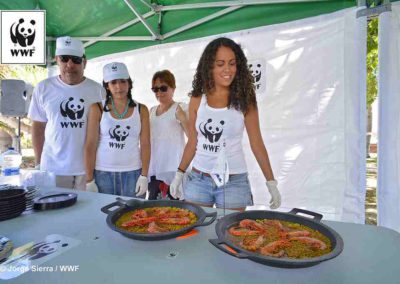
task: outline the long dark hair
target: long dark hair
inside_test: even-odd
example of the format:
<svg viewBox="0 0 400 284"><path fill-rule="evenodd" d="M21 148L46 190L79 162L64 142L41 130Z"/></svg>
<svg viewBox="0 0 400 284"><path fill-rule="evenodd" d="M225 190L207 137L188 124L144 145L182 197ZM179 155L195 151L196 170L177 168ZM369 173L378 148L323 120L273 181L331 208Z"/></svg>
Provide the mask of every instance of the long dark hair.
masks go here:
<svg viewBox="0 0 400 284"><path fill-rule="evenodd" d="M103 87L105 88L106 92L106 100L103 109L103 111L107 112L110 111L108 105L111 101L112 94L110 90L107 88L109 83L109 82L107 83L103 81ZM136 104L132 98L131 89L132 91L133 83L131 79L132 78L128 78L129 88L128 93L129 107L135 107L136 105Z"/></svg>
<svg viewBox="0 0 400 284"><path fill-rule="evenodd" d="M212 71L214 66L217 50L222 46L230 48L234 52L236 59L236 65L237 69L235 78L229 87L228 107L232 107L246 114L250 106L257 106L256 96L255 91L254 80L247 63L247 60L241 47L234 41L228 38L221 37L214 40L209 43L204 50L197 67L192 84L192 90L189 95L190 96L198 97L209 92L214 88L215 84Z"/></svg>

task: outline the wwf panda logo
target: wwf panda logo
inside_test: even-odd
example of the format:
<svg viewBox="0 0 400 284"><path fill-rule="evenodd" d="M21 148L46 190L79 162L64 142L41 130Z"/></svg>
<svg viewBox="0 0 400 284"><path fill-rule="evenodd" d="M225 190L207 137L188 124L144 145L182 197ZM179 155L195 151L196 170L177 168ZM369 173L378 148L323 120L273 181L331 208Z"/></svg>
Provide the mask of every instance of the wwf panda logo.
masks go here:
<svg viewBox="0 0 400 284"><path fill-rule="evenodd" d="M83 117L84 111L84 101L82 98L80 99L72 97L69 97L69 99L63 101L60 105L60 111L62 116L70 119L73 120L81 119Z"/></svg>
<svg viewBox="0 0 400 284"><path fill-rule="evenodd" d="M114 139L119 142L123 142L129 135L130 126L125 126L127 127L123 128L119 125L117 125L113 128L110 128L109 130L109 134L111 139Z"/></svg>
<svg viewBox="0 0 400 284"><path fill-rule="evenodd" d="M41 242L34 245L29 251L17 258L12 260L5 263L3 264L8 264L8 265L12 264L16 262L20 262L28 260L33 260L41 258L51 254L58 251L61 247L66 247L70 244L66 243L61 243L61 240L55 240L57 241L49 242Z"/></svg>
<svg viewBox="0 0 400 284"><path fill-rule="evenodd" d="M223 126L225 123L223 120L213 123L213 121L210 117L206 122L201 122L199 126L200 131L208 141L212 143L217 142L218 142L222 135L223 131Z"/></svg>
<svg viewBox="0 0 400 284"><path fill-rule="evenodd" d="M261 69L262 68L261 64L257 63L259 64L249 64L249 68L251 73L253 77L253 79L257 89L259 89L260 85L261 82L260 82L262 74Z"/></svg>
<svg viewBox="0 0 400 284"><path fill-rule="evenodd" d="M10 36L13 43L16 44L18 43L21 47L25 47L30 46L33 44L35 37L36 31L34 26L36 24L34 20L27 22L22 18L17 22L13 23L11 27L10 28Z"/></svg>

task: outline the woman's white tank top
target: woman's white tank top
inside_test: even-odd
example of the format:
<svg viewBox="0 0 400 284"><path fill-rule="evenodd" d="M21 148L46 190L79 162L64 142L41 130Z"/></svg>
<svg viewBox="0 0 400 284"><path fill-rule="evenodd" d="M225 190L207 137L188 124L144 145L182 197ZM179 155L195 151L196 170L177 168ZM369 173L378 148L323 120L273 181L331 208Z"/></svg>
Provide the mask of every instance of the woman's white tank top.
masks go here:
<svg viewBox="0 0 400 284"><path fill-rule="evenodd" d="M185 144L184 132L179 122L174 115L179 104L175 102L169 109L168 111L158 116L156 114L157 106L152 107L150 111L151 146L151 157L149 171L149 176L156 176L156 179L161 180L168 184L171 183L181 160Z"/></svg>
<svg viewBox="0 0 400 284"><path fill-rule="evenodd" d="M120 172L136 170L142 168L139 143L140 141L141 123L139 110L139 104L135 100L136 105L131 116L123 119L117 119L112 117L110 112L103 111L100 123L100 133L99 142L97 150L95 170L99 170L113 172Z"/></svg>
<svg viewBox="0 0 400 284"><path fill-rule="evenodd" d="M243 151L242 142L244 127L244 116L242 112L231 108L213 108L208 105L206 95L203 95L197 113L196 126L197 134L197 146L195 156L193 162L193 167L205 173L210 173L216 163L219 152L222 146L224 140L226 144L226 152L228 165L230 174L238 174L247 172L247 168Z"/></svg>

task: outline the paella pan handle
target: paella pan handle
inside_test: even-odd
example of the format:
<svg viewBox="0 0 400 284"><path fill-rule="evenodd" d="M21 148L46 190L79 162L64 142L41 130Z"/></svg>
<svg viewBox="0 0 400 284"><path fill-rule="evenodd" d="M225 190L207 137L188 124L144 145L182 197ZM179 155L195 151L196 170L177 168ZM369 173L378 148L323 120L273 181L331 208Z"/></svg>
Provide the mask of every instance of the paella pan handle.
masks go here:
<svg viewBox="0 0 400 284"><path fill-rule="evenodd" d="M242 259L248 258L248 256L246 254L240 253L235 252L233 249L227 249L231 247L227 246L225 242L218 239L209 239L209 242L222 251L232 256Z"/></svg>
<svg viewBox="0 0 400 284"><path fill-rule="evenodd" d="M302 209L297 208L293 208L289 213L295 215L298 213L301 213L315 217L311 220L317 221L320 221L323 217L324 216L318 213Z"/></svg>
<svg viewBox="0 0 400 284"><path fill-rule="evenodd" d="M135 206L140 205L146 202L145 201L145 200L137 198L133 198L128 200L123 199L119 197L116 198L116 199L118 203L122 204L126 206Z"/></svg>
<svg viewBox="0 0 400 284"><path fill-rule="evenodd" d="M118 207L118 210L121 206L121 203L117 201L115 202L114 202L101 208L101 211L106 214L108 215L113 212L116 210L113 211L109 210L109 209L113 207Z"/></svg>
<svg viewBox="0 0 400 284"><path fill-rule="evenodd" d="M206 213L206 219L207 217L211 217L211 219L209 221L205 222L203 220L203 223L198 225L199 226L207 226L211 224L216 220L217 216L217 212L213 212L211 213Z"/></svg>

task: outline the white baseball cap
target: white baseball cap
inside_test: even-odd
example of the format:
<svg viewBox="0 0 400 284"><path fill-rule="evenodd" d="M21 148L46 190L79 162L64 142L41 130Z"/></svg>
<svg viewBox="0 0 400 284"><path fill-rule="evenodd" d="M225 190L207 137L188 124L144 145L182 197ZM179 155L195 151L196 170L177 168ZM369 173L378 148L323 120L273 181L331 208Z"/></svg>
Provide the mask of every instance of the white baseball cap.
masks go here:
<svg viewBox="0 0 400 284"><path fill-rule="evenodd" d="M127 68L125 64L120 62L111 62L113 63L106 64L103 68L103 81L107 83L113 80L120 79L126 79L130 78L130 76Z"/></svg>
<svg viewBox="0 0 400 284"><path fill-rule="evenodd" d="M66 37L61 37L57 38L56 45L56 50L55 54L56 56L63 55L68 55L82 57L84 54L84 50L83 43L80 41L76 39L72 38L68 36L64 36Z"/></svg>

